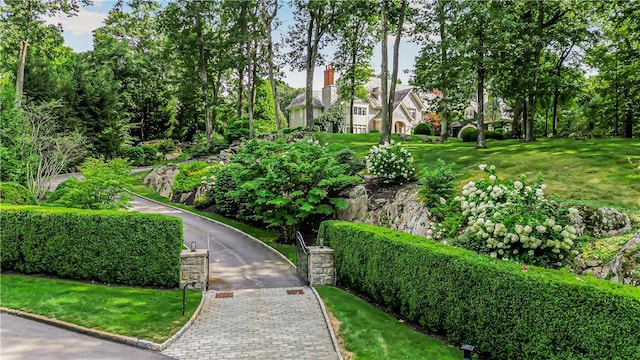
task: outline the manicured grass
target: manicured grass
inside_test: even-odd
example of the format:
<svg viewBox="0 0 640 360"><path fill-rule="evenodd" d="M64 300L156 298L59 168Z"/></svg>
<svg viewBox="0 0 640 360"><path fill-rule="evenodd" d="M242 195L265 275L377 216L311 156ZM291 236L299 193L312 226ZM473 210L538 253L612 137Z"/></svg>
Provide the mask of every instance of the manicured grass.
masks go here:
<svg viewBox="0 0 640 360"><path fill-rule="evenodd" d="M352 354L354 359L422 359L459 360L463 357L461 351L438 340L416 331L358 297L338 288L326 286L319 286L315 288L330 311L339 323L339 331L337 335L341 340L342 345L347 352Z"/></svg>
<svg viewBox="0 0 640 360"><path fill-rule="evenodd" d="M614 207L628 212L636 220L640 220L640 141L636 139L599 139L587 140L553 139L544 138L532 143L526 143L514 140L487 140L488 149L475 149L475 143L465 143L455 138L444 144L423 143L417 139L409 142L402 141L394 134L393 140L399 142L412 153L418 170L432 163L439 158L456 164L460 182L466 182L480 176L478 165L483 163L496 165L500 178L518 178L522 173L532 182L539 173L543 174L547 187L546 192L551 195L555 194L570 203L588 203L600 206ZM364 158L371 147L379 142L379 134L340 134L314 133L321 143L333 144L336 148L349 147Z"/></svg>
<svg viewBox="0 0 640 360"><path fill-rule="evenodd" d="M130 175L135 177L134 185L129 186L128 190L145 197L155 200L159 202L177 207L181 209L195 213L230 226L248 234L262 241L284 255L295 264L295 260L296 254L295 245L281 244L276 242L278 235L277 233L257 228L246 224L239 221L227 218L218 214L202 211L187 205L172 202L168 199L156 193L149 187L141 183L148 172Z"/></svg>
<svg viewBox="0 0 640 360"><path fill-rule="evenodd" d="M199 304L202 295L201 291L187 291L187 303L185 315L182 317L182 290L167 290L99 285L58 279L19 275L1 274L0 282L1 306L24 311L112 333L144 339L160 343L166 340L180 329L191 316Z"/></svg>

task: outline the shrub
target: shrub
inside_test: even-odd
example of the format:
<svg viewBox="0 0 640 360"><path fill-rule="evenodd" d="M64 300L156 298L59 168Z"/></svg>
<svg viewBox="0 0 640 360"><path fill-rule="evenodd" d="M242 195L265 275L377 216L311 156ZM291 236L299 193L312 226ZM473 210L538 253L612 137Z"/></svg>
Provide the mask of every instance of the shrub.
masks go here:
<svg viewBox="0 0 640 360"><path fill-rule="evenodd" d="M271 228L277 229L280 233L280 241L293 242L295 233L306 218L313 215L331 215L335 208L344 208L348 205L334 196L343 188L361 182L361 178L349 175L345 167L338 163L328 149L309 139L287 142L282 139L271 141L255 139L247 143L232 160L241 171L233 177L237 184L237 188L229 193L235 203L242 204L237 215L241 219L260 222Z"/></svg>
<svg viewBox="0 0 640 360"><path fill-rule="evenodd" d="M211 155L217 155L222 150L228 147L228 145L222 135L216 133L212 133L211 140L210 142L207 142L206 134L202 133L197 133L194 137L193 141L188 149L188 151L192 157L196 158Z"/></svg>
<svg viewBox="0 0 640 360"><path fill-rule="evenodd" d="M431 165L424 168L422 175L418 181L419 185L418 189L420 194L425 200L426 205L431 208L435 207L449 199L455 186L455 181L456 174L454 170L455 164L447 164L442 159L438 159L434 165Z"/></svg>
<svg viewBox="0 0 640 360"><path fill-rule="evenodd" d="M502 140L504 140L504 135L502 132L496 131L486 131L484 132L486 140L487 139Z"/></svg>
<svg viewBox="0 0 640 360"><path fill-rule="evenodd" d="M494 166L481 165L480 167L488 177L464 185L461 196L456 197L463 215L463 225L468 225L464 231L470 241L476 241L483 252L488 253L493 257L514 259L536 265L560 267L570 262L577 253L575 249L576 230L574 226L569 224L569 209L556 201L545 199L543 191L545 187L540 176L535 184L528 185L524 175L519 181L499 180Z"/></svg>
<svg viewBox="0 0 640 360"><path fill-rule="evenodd" d="M141 165L152 165L156 162L162 159L158 156L159 152L159 148L157 146L153 145L143 145L139 147L143 150L144 154L144 163Z"/></svg>
<svg viewBox="0 0 640 360"><path fill-rule="evenodd" d="M369 133L380 133L380 131L376 129L371 129L370 128Z"/></svg>
<svg viewBox="0 0 640 360"><path fill-rule="evenodd" d="M461 137L464 142L476 142L477 140L478 133L477 129L473 128L467 128L462 132Z"/></svg>
<svg viewBox="0 0 640 360"><path fill-rule="evenodd" d="M132 198L125 190L126 186L131 182L129 175L131 168L126 160L118 158L112 159L105 162L104 159L87 158L79 168L84 177L79 181L70 180L61 190L54 195L56 205L73 208L92 209L118 209L125 208Z"/></svg>
<svg viewBox="0 0 640 360"><path fill-rule="evenodd" d="M214 181L215 180L211 178L214 174L215 169L219 167L220 165L216 163L209 163L202 161L191 161L191 162L179 164L178 167L179 172L176 176L172 187L172 191L174 194L194 191L198 189L198 187L202 186Z"/></svg>
<svg viewBox="0 0 640 360"><path fill-rule="evenodd" d="M366 169L372 174L382 178L383 182L392 184L397 183L401 183L411 179L415 171L413 164L414 160L410 153L405 149L400 147L400 143L396 143L392 140L390 143L374 146L370 149L369 153L366 157Z"/></svg>
<svg viewBox="0 0 640 360"><path fill-rule="evenodd" d="M338 164L342 164L346 166L350 175L356 175L360 172L365 169L365 164L363 160L358 157L356 153L352 150L348 148L345 148L340 151L334 154L334 158L335 158Z"/></svg>
<svg viewBox="0 0 640 360"><path fill-rule="evenodd" d="M332 221L322 223L319 234L334 251L338 281L342 284L363 292L397 312L407 319L418 323L430 332L446 336L450 342L473 344L484 359L635 359L640 348L640 289L590 277L581 277L561 271L519 265L512 262L500 261L462 249L428 241L421 237L369 225Z"/></svg>
<svg viewBox="0 0 640 360"><path fill-rule="evenodd" d="M432 135L432 132L431 128L428 124L424 123L419 123L415 128L413 132L414 134L419 135Z"/></svg>
<svg viewBox="0 0 640 360"><path fill-rule="evenodd" d="M119 155L121 158L128 159L132 166L141 166L145 165L145 154L144 150L140 147L128 146L122 146L119 151Z"/></svg>
<svg viewBox="0 0 640 360"><path fill-rule="evenodd" d="M135 285L175 287L178 283L180 267L180 253L183 241L182 220L175 217L119 211L95 211L55 208L3 206L0 217L3 229L0 233L3 253L0 264L1 270L13 270L25 273L40 273L53 274L65 278Z"/></svg>
<svg viewBox="0 0 640 360"><path fill-rule="evenodd" d="M248 119L242 118L232 118L224 128L223 136L226 142L230 144L238 140L243 141L249 139L249 128Z"/></svg>
<svg viewBox="0 0 640 360"><path fill-rule="evenodd" d="M33 194L24 186L20 184L13 182L0 182L0 203L6 204L23 205L37 205L37 200Z"/></svg>
<svg viewBox="0 0 640 360"><path fill-rule="evenodd" d="M214 187L213 194L218 211L222 214L226 216L238 217L241 203L244 203L243 199L238 196L233 196L234 192L238 187L238 180L236 176L241 172L242 166L235 163L220 167L216 172L216 182Z"/></svg>

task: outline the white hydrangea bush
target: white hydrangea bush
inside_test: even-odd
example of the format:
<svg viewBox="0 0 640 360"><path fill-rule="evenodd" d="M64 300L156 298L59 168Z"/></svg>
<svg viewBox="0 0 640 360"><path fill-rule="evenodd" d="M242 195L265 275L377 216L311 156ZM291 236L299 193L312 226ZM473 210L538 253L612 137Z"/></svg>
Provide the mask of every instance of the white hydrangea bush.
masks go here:
<svg viewBox="0 0 640 360"><path fill-rule="evenodd" d="M414 160L410 153L406 149L402 148L400 143L395 143L392 139L390 143L386 143L372 147L365 159L366 163L366 168L368 172L381 178L384 183L402 183L409 180L413 177L415 170L413 165Z"/></svg>
<svg viewBox="0 0 640 360"><path fill-rule="evenodd" d="M519 181L500 180L494 166L479 165L487 176L477 181L472 181L464 185L461 195L454 198L460 206L466 227L463 234L472 242L478 244L482 252L501 259L512 259L535 265L561 267L567 264L577 255L576 246L576 228L569 223L569 213L575 209L568 209L558 202L545 198L544 190L546 186L539 176L536 183L529 185L523 175Z"/></svg>

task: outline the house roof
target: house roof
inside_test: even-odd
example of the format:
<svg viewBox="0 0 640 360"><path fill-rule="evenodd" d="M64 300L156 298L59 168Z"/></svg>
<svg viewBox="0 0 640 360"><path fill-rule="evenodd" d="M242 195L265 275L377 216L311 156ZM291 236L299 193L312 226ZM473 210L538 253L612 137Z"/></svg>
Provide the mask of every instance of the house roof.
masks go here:
<svg viewBox="0 0 640 360"><path fill-rule="evenodd" d="M410 88L408 89L401 90L395 92L394 100L393 109L394 110L400 105L406 96L407 96L411 93L412 89Z"/></svg>
<svg viewBox="0 0 640 360"><path fill-rule="evenodd" d="M306 106L306 100L305 93L300 93L285 109L285 110L289 110L293 108ZM324 105L321 99L322 95L323 94L319 91L313 91L313 107L319 107L323 109Z"/></svg>

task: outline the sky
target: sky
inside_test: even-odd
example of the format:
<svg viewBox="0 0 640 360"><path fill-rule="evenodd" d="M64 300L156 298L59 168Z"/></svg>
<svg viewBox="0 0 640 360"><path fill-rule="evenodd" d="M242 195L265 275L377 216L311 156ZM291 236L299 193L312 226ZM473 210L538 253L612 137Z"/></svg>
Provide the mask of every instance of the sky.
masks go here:
<svg viewBox="0 0 640 360"><path fill-rule="evenodd" d="M76 52L85 52L93 49L92 31L102 26L104 21L115 1L111 0L94 0L94 6L82 7L77 15L72 17L60 17L50 18L46 21L52 24L62 24L65 44L70 47ZM400 46L399 67L399 78L403 84L408 83L414 66L415 58L419 52L419 46L402 38ZM285 65L281 70L284 76L283 80L295 88L305 88L305 72L294 71ZM288 28L294 21L290 8L283 8L279 16L282 23L278 31L286 32ZM323 77L324 65L316 67L314 74L314 90L320 90L323 85ZM380 74L381 58L380 44L375 47L372 65L375 72ZM388 47L390 65L392 60L392 54L393 38L390 38ZM327 47L324 52L330 59L333 48ZM336 79L340 76L337 74ZM274 38L278 38L277 34Z"/></svg>

